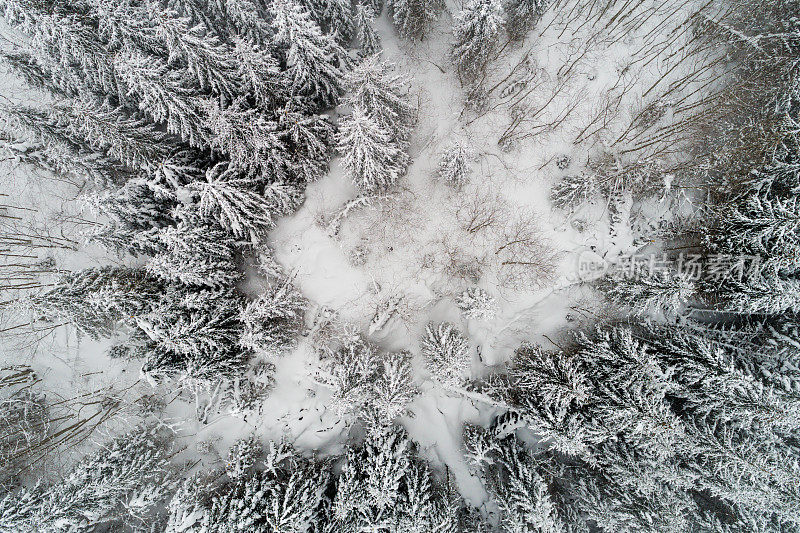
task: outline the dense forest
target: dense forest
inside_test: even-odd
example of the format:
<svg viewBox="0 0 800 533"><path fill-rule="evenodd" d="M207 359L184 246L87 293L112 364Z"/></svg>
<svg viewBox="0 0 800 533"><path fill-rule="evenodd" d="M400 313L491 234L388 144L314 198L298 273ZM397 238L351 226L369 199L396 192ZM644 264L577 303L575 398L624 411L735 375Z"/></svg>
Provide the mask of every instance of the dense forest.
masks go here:
<svg viewBox="0 0 800 533"><path fill-rule="evenodd" d="M260 532L311 533L800 532L800 4L795 0L463 0L1 0L3 81L0 85L0 148L5 179L0 208L0 344L0 530L12 532Z"/></svg>

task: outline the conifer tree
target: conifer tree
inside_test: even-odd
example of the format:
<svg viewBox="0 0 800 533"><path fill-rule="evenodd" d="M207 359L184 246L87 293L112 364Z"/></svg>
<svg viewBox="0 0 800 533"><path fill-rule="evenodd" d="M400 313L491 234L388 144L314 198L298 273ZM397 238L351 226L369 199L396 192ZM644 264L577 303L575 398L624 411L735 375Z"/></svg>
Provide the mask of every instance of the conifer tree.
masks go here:
<svg viewBox="0 0 800 533"><path fill-rule="evenodd" d="M150 274L163 280L167 283L178 283L189 286L216 288L233 286L241 276L233 260L234 256L235 243L231 237L220 228L193 221L182 221L175 226L168 226L159 231L157 237L159 244L164 247L150 259L146 267Z"/></svg>
<svg viewBox="0 0 800 533"><path fill-rule="evenodd" d="M376 16L372 6L367 3L358 3L355 8L355 12L354 16L356 31L356 37L360 46L360 54L364 57L368 57L380 52L382 48L380 38L376 32L374 26Z"/></svg>
<svg viewBox="0 0 800 533"><path fill-rule="evenodd" d="M307 303L304 299L288 280L284 280L271 287L256 299L250 302L242 309L240 319L244 327L239 343L246 348L256 351L262 351L273 357L279 355L294 344L298 331L302 326Z"/></svg>
<svg viewBox="0 0 800 533"><path fill-rule="evenodd" d="M307 11L291 0L279 0L272 3L270 10L274 32L272 45L277 51L286 67L285 73L293 94L309 97L323 106L329 106L335 103L342 91L341 80L346 68L346 53L331 37L322 33L318 25L312 21Z"/></svg>
<svg viewBox="0 0 800 533"><path fill-rule="evenodd" d="M437 325L431 323L427 325L424 336L420 343L422 355L425 359L426 365L435 380L447 387L458 388L467 378L472 363L468 341L460 331L451 323L444 322Z"/></svg>
<svg viewBox="0 0 800 533"><path fill-rule="evenodd" d="M354 108L360 108L368 115L377 121L380 126L394 138L405 141L410 134L416 115L415 109L409 100L408 87L408 80L404 77L393 72L393 65L387 61L382 61L378 54L365 59L346 76L346 85L348 92L344 102Z"/></svg>
<svg viewBox="0 0 800 533"><path fill-rule="evenodd" d="M549 0L508 0L504 5L506 31L511 39L515 41L523 39L526 35L540 19L549 6Z"/></svg>
<svg viewBox="0 0 800 533"><path fill-rule="evenodd" d="M174 473L169 465L170 445L168 437L155 427L142 426L106 444L96 453L83 459L61 480L51 485L41 482L31 488L22 489L20 493L10 493L0 500L0 529L25 533L66 531L87 532L102 529L123 530L127 527L145 527L155 521L154 517L170 491Z"/></svg>
<svg viewBox="0 0 800 533"><path fill-rule="evenodd" d="M456 304L465 318L484 320L489 320L495 317L498 310L498 306L495 298L486 291L478 287L472 287L459 294L456 298Z"/></svg>
<svg viewBox="0 0 800 533"><path fill-rule="evenodd" d="M452 56L462 83L476 80L484 71L497 45L504 22L504 14L500 0L471 0L457 16L454 30L455 42L452 52Z"/></svg>
<svg viewBox="0 0 800 533"><path fill-rule="evenodd" d="M400 35L405 38L416 40L422 40L438 17L445 4L439 0L389 0L387 3L389 12L392 17L395 27Z"/></svg>
<svg viewBox="0 0 800 533"><path fill-rule="evenodd" d="M401 149L394 145L391 135L373 118L360 108L356 107L350 115L342 120L338 137L338 148L343 155L343 163L354 183L364 192L385 190L392 186L405 169L405 155Z"/></svg>
<svg viewBox="0 0 800 533"><path fill-rule="evenodd" d="M648 272L633 279L610 279L605 283L606 292L615 303L631 307L637 315L643 315L655 313L663 313L669 317L674 317L687 303L696 292L695 283L686 276L676 272Z"/></svg>
<svg viewBox="0 0 800 533"><path fill-rule="evenodd" d="M72 325L81 332L94 338L111 336L116 326L121 323L130 324L138 317L150 311L163 288L156 279L146 274L143 269L120 267L104 267L100 268L88 268L65 274L45 293L32 296L20 303L30 309L36 319L42 319L50 321L64 321Z"/></svg>

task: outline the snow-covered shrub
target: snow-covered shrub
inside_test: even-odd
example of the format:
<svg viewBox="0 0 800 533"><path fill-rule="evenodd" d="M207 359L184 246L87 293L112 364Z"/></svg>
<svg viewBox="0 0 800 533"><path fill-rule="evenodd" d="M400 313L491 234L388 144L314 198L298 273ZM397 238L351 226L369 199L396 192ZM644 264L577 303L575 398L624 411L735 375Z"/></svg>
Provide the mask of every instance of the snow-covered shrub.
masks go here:
<svg viewBox="0 0 800 533"><path fill-rule="evenodd" d="M426 366L435 380L447 387L457 388L468 378L472 362L469 344L465 336L451 323L444 322L437 324L431 323L427 325L424 335L420 342L421 352L425 360Z"/></svg>
<svg viewBox="0 0 800 533"><path fill-rule="evenodd" d="M243 325L243 330L238 343L242 346L253 351L262 351L273 357L278 355L292 347L303 324L307 303L300 293L287 279L270 287L256 299L248 303L242 310L240 314L240 319Z"/></svg>
<svg viewBox="0 0 800 533"><path fill-rule="evenodd" d="M486 291L478 287L472 287L459 294L456 298L456 304L461 311L461 314L466 318L482 320L489 320L495 317L499 308L496 299Z"/></svg>
<svg viewBox="0 0 800 533"><path fill-rule="evenodd" d="M437 171L439 179L448 186L458 190L468 182L471 175L470 162L473 158L471 151L459 143L453 143L441 152Z"/></svg>
<svg viewBox="0 0 800 533"><path fill-rule="evenodd" d="M598 192L598 187L593 177L587 175L582 174L578 175L569 175L565 176L558 182L553 187L550 194L550 200L555 208L570 211L576 208L585 202L592 200Z"/></svg>

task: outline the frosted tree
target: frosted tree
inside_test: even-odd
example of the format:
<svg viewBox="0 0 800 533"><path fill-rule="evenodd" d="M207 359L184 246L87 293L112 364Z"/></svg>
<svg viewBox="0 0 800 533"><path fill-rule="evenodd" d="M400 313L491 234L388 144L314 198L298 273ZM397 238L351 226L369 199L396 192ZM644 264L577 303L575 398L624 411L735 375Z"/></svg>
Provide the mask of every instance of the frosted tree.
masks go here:
<svg viewBox="0 0 800 533"><path fill-rule="evenodd" d="M728 310L750 314L756 314L779 315L783 313L800 311L800 281L795 278L785 278L771 273L767 273L751 281L732 283L733 289L724 296L723 307Z"/></svg>
<svg viewBox="0 0 800 533"><path fill-rule="evenodd" d="M301 2L311 15L324 33L334 36L341 45L346 46L352 39L354 32L354 23L352 9L352 3L348 0L325 0L317 1L305 0Z"/></svg>
<svg viewBox="0 0 800 533"><path fill-rule="evenodd" d="M207 481L200 480L200 488L196 483L189 483L177 492L170 503L170 515L166 530L169 533L199 532L218 533L243 530L266 533L276 531L291 533L300 533L316 530L323 507L324 495L329 485L329 476L315 463L304 458L296 451L281 443L270 443L263 458L264 469L215 487Z"/></svg>
<svg viewBox="0 0 800 533"><path fill-rule="evenodd" d="M168 132L177 135L194 147L202 147L204 142L208 137L208 133L203 124L204 114L202 107L203 101L194 89L187 85L181 73L172 69L167 62L159 58L150 56L137 51L132 51L115 55L115 70L130 88L129 92L137 97L139 109L150 117L154 122L165 124Z"/></svg>
<svg viewBox="0 0 800 533"><path fill-rule="evenodd" d="M437 325L431 323L427 325L424 335L420 343L421 352L425 360L426 366L431 373L434 379L446 387L453 388L459 388L468 377L472 362L469 344L464 335L451 323L444 322Z"/></svg>
<svg viewBox="0 0 800 533"><path fill-rule="evenodd" d="M94 338L111 336L118 324L131 324L135 318L150 311L163 289L160 283L141 269L122 267L104 267L100 268L89 268L65 274L45 293L31 296L19 303L30 311L35 318L50 321L63 321L70 324L80 331Z"/></svg>
<svg viewBox="0 0 800 533"><path fill-rule="evenodd" d="M549 6L549 0L507 0L503 5L505 16L506 29L510 38L515 41L523 39L525 36L534 26L538 22Z"/></svg>
<svg viewBox="0 0 800 533"><path fill-rule="evenodd" d="M250 302L242 309L240 319L243 325L243 330L239 343L246 348L256 351L263 351L272 356L276 356L293 346L299 331L303 324L307 302L292 284L287 280L283 280L268 289L256 299Z"/></svg>
<svg viewBox="0 0 800 533"><path fill-rule="evenodd" d="M536 459L527 453L514 437L496 438L482 428L468 425L465 429L464 442L468 457L474 469L480 473L489 492L500 510L500 523L503 531L510 533L537 532L553 532L564 531L565 526L550 493L550 489L542 474L543 469Z"/></svg>
<svg viewBox="0 0 800 533"><path fill-rule="evenodd" d="M408 404L418 392L413 382L413 371L410 360L410 354L406 352L385 354L382 358L382 369L372 387L371 394L370 408L373 412L372 416L377 418L374 422L385 425L390 423L405 412Z"/></svg>
<svg viewBox="0 0 800 533"><path fill-rule="evenodd" d="M338 531L375 531L383 528L393 531L455 531L457 526L452 512L442 493L433 485L428 469L414 459L412 446L404 432L397 429L385 428L384 430L369 434L362 446L354 446L349 448L345 465L336 485L336 493L332 502L330 524Z"/></svg>
<svg viewBox="0 0 800 533"><path fill-rule="evenodd" d="M332 394L329 404L332 410L339 416L350 415L357 415L370 404L373 397L372 387L380 375L380 361L376 348L361 339L355 339L334 350L327 350L320 359L319 365L314 374L314 380L329 389Z"/></svg>
<svg viewBox="0 0 800 533"><path fill-rule="evenodd" d="M374 25L376 17L373 8L369 4L363 3L358 3L355 8L354 21L356 29L356 37L360 46L360 54L363 56L371 56L380 52L382 48L380 38L375 30Z"/></svg>
<svg viewBox="0 0 800 533"><path fill-rule="evenodd" d="M656 313L662 313L673 318L683 308L696 292L695 282L687 276L676 272L658 272L648 272L633 279L610 279L604 285L606 291L613 301L621 305L632 307L637 314L642 315Z"/></svg>
<svg viewBox="0 0 800 533"><path fill-rule="evenodd" d="M149 340L146 352L147 360L142 371L154 379L162 376L180 381L186 379L204 380L230 376L244 368L249 358L249 353L237 349L237 344L242 332L238 309L241 304L240 296L226 290L204 290L190 292L175 288L167 292L153 310L146 314L136 317L136 324L146 335Z"/></svg>
<svg viewBox="0 0 800 533"><path fill-rule="evenodd" d="M297 207L300 200L297 188L289 184L276 183L265 188L262 195L253 190L254 185L251 180L230 176L228 172L219 172L215 169L206 173L206 180L190 183L188 188L197 194L197 203L200 214L206 217L214 219L236 237L242 239L248 239L255 244L264 233L273 227L275 217L287 214Z"/></svg>
<svg viewBox="0 0 800 533"><path fill-rule="evenodd" d="M490 320L496 316L498 309L497 300L486 291L478 287L472 287L459 294L456 298L456 304L465 318L484 320Z"/></svg>
<svg viewBox="0 0 800 533"><path fill-rule="evenodd" d="M437 172L439 177L445 184L458 190L468 182L471 174L470 162L473 158L472 152L459 143L453 143L441 152L439 160Z"/></svg>
<svg viewBox="0 0 800 533"><path fill-rule="evenodd" d="M220 228L195 222L183 221L175 226L169 226L159 231L157 238L163 249L151 258L146 266L149 273L167 282L175 282L190 286L215 288L233 286L241 276L233 260L235 243L231 237Z"/></svg>
<svg viewBox="0 0 800 533"><path fill-rule="evenodd" d="M56 9L52 4L25 0L7 0L2 6L5 17L9 24L25 33L30 39L30 47L35 59L49 75L53 85L69 96L88 94L108 96L116 103L124 104L128 102L126 85L117 77L115 67L97 35L95 21L87 16L87 5L80 3L59 2Z"/></svg>
<svg viewBox="0 0 800 533"><path fill-rule="evenodd" d="M409 98L408 79L403 76L395 74L393 65L387 61L382 61L378 54L365 59L346 76L347 95L343 102L354 108L359 108L378 122L380 126L394 138L405 141L410 134L412 126L416 118L416 111Z"/></svg>
<svg viewBox="0 0 800 533"><path fill-rule="evenodd" d="M454 29L455 42L451 53L460 78L464 82L474 81L482 75L498 43L504 20L504 14L502 5L499 0L471 0L457 16Z"/></svg>
<svg viewBox="0 0 800 533"><path fill-rule="evenodd" d="M10 493L0 500L0 528L9 531L29 532L56 531L86 532L101 529L123 530L127 527L144 527L153 522L159 508L170 493L175 473L169 464L171 447L168 436L153 427L143 426L121 436L102 447L100 451L82 460L61 480L51 485L42 482L29 489L22 489L20 493Z"/></svg>
<svg viewBox="0 0 800 533"><path fill-rule="evenodd" d="M9 376L15 369L6 367L0 382L0 460L3 465L0 469L0 485L6 493L16 489L30 471L32 461L40 451L40 446L46 443L51 427L51 414L44 394L27 389L31 383L22 383L12 391L8 383L12 381Z"/></svg>
<svg viewBox="0 0 800 533"><path fill-rule="evenodd" d="M389 12L392 17L395 27L400 35L405 38L418 40L422 40L438 17L445 4L439 0L389 0L387 3Z"/></svg>
<svg viewBox="0 0 800 533"><path fill-rule="evenodd" d="M78 184L88 180L102 186L117 184L133 177L133 173L117 161L92 147L83 137L74 135L69 123L62 116L47 111L19 105L5 105L0 108L0 115L3 122L2 147L20 161L69 178Z"/></svg>
<svg viewBox="0 0 800 533"><path fill-rule="evenodd" d="M405 169L406 157L403 151L395 145L392 136L373 118L360 108L355 108L351 114L342 120L338 137L338 148L343 157L343 163L352 181L364 192L371 192L385 190L392 186Z"/></svg>
<svg viewBox="0 0 800 533"><path fill-rule="evenodd" d="M287 66L285 74L291 87L292 93L307 96L325 106L334 104L342 91L341 82L346 66L346 53L331 37L322 33L319 27L310 17L307 11L291 0L276 0L270 7L270 13L274 30L272 45L278 52Z"/></svg>

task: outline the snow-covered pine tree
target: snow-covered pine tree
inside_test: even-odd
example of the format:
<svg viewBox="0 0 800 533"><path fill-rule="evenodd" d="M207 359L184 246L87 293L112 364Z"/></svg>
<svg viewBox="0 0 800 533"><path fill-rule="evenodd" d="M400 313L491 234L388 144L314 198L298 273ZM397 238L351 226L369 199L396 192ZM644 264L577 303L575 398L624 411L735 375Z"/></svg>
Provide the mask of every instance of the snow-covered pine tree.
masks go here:
<svg viewBox="0 0 800 533"><path fill-rule="evenodd" d="M308 106L296 98L277 110L278 120L278 135L283 145L286 154L291 154L287 160L284 153L274 154L273 158L284 158L283 169L276 170L274 180L282 180L302 183L315 181L327 172L332 150L335 140L335 129L327 116L314 113Z"/></svg>
<svg viewBox="0 0 800 533"><path fill-rule="evenodd" d="M396 428L385 428L367 435L364 445L349 447L345 465L336 485L336 491L330 513L331 531L355 532L360 531L377 531L385 528L391 531L418 532L453 532L457 530L454 513L442 490L433 485L429 469L413 456L414 448L403 431Z"/></svg>
<svg viewBox="0 0 800 533"><path fill-rule="evenodd" d="M524 38L527 33L531 30L540 19L549 6L550 0L507 0L503 6L505 14L505 27L510 39L514 41L518 41Z"/></svg>
<svg viewBox="0 0 800 533"><path fill-rule="evenodd" d="M143 269L123 267L104 267L100 268L88 268L64 274L44 293L30 296L20 301L20 305L29 309L35 320L46 320L52 322L62 321L70 324L80 331L94 338L111 336L119 323L132 324L138 316L148 313L153 307L163 289L157 279L147 274Z"/></svg>
<svg viewBox="0 0 800 533"><path fill-rule="evenodd" d="M499 43L505 16L500 0L470 0L456 18L454 30L455 42L451 53L461 82L473 82L483 74L494 51Z"/></svg>
<svg viewBox="0 0 800 533"><path fill-rule="evenodd" d="M159 231L176 223L171 214L178 202L169 196L156 193L149 183L138 180L130 180L118 189L90 194L83 199L89 208L95 215L106 219L106 223L101 227L93 229L87 236L90 241L99 243L111 251L124 254L129 253L135 256L143 254L152 255L161 251L163 247L158 237Z"/></svg>
<svg viewBox="0 0 800 533"><path fill-rule="evenodd" d="M91 15L91 6L84 2L41 2L34 0L4 0L0 6L9 24L30 37L29 50L33 52L35 60L50 77L53 86L58 87L61 92L70 96L91 95L110 98L113 105L129 105L128 88L118 76L111 58L98 38L96 21Z"/></svg>
<svg viewBox="0 0 800 533"><path fill-rule="evenodd" d="M242 324L239 318L239 309L243 303L241 297L230 290L210 290L188 291L179 287L171 287L150 312L136 317L136 324L149 338L147 359L143 371L151 377L165 377L178 380L205 380L231 376L240 371L246 366L251 353L238 349L238 341L242 332Z"/></svg>
<svg viewBox="0 0 800 533"><path fill-rule="evenodd" d="M331 36L323 34L318 26L303 7L291 0L277 0L271 3L269 11L274 32L271 44L286 67L285 73L293 94L305 96L325 107L331 106L336 103L342 91L342 77L347 68L347 54L335 41Z"/></svg>
<svg viewBox="0 0 800 533"><path fill-rule="evenodd" d="M308 11L323 33L331 35L335 38L337 42L343 46L347 46L353 38L355 28L354 27L352 4L350 0L301 0L301 4Z"/></svg>
<svg viewBox="0 0 800 533"><path fill-rule="evenodd" d="M444 386L450 388L459 388L468 377L472 362L469 344L465 336L451 323L444 322L439 324L429 323L426 328L425 333L420 343L421 352L426 362L426 366L434 379Z"/></svg>
<svg viewBox="0 0 800 533"><path fill-rule="evenodd" d="M227 533L232 531L304 533L317 530L323 509L324 494L329 490L330 478L322 465L304 458L295 450L285 444L271 442L263 459L263 469L216 486L208 480L197 480L193 483L189 483L177 492L170 503L170 513L166 533Z"/></svg>
<svg viewBox="0 0 800 533"><path fill-rule="evenodd" d="M467 426L465 430L464 441L468 458L474 469L479 472L487 489L500 511L500 524L503 531L508 533L553 532L564 531L566 526L550 493L550 489L543 475L546 470L513 436L497 438L479 426ZM571 524L577 528L580 524Z"/></svg>
<svg viewBox="0 0 800 533"><path fill-rule="evenodd" d="M382 48L380 38L375 30L374 25L376 16L372 6L368 3L358 3L355 7L354 21L356 29L356 37L360 46L360 55L364 57L368 57L380 52Z"/></svg>
<svg viewBox="0 0 800 533"><path fill-rule="evenodd" d="M361 108L368 115L376 120L382 128L394 138L404 141L409 137L416 115L416 110L409 100L408 78L395 74L393 64L383 60L377 54L365 59L346 76L345 83L348 93L343 102L354 108Z"/></svg>
<svg viewBox="0 0 800 533"><path fill-rule="evenodd" d="M291 213L301 202L300 190L294 185L282 183L273 183L264 188L260 195L254 188L258 185L251 180L237 176L221 164L206 172L205 180L199 180L189 184L188 189L197 195L197 207L202 216L212 219L240 239L248 239L255 244L263 234L273 227L275 217Z"/></svg>
<svg viewBox="0 0 800 533"><path fill-rule="evenodd" d="M357 415L369 405L373 397L372 387L380 375L380 360L376 348L359 338L347 342L339 348L334 350L328 350L321 357L318 368L313 377L315 381L331 390L332 396L328 403L330 407L338 416Z"/></svg>
<svg viewBox="0 0 800 533"><path fill-rule="evenodd" d="M343 156L343 163L350 177L362 192L372 192L385 190L391 187L405 170L406 162L406 155L395 143L391 135L380 124L363 109L356 107L353 112L342 120L338 136L338 148Z"/></svg>
<svg viewBox="0 0 800 533"><path fill-rule="evenodd" d="M649 271L634 278L609 278L602 286L611 299L617 304L631 307L637 315L647 315L657 313L662 313L668 317L675 317L678 313L696 293L695 282L687 276L677 272Z"/></svg>
<svg viewBox="0 0 800 533"><path fill-rule="evenodd" d="M460 143L456 142L444 149L440 154L437 172L440 179L447 185L457 190L461 189L469 180L471 172L470 166L470 162L473 158L473 153Z"/></svg>
<svg viewBox="0 0 800 533"><path fill-rule="evenodd" d="M158 232L157 239L163 250L158 252L148 261L146 268L150 274L163 280L167 283L178 283L189 286L216 288L233 286L241 276L234 261L235 241L221 228L201 222L185 220L174 226L165 227Z"/></svg>
<svg viewBox="0 0 800 533"><path fill-rule="evenodd" d="M286 350L292 347L303 324L307 302L291 283L287 280L282 280L270 287L256 299L248 303L241 311L240 319L243 325L243 330L239 342L242 347L258 352L264 352L271 357L276 357Z"/></svg>
<svg viewBox="0 0 800 533"><path fill-rule="evenodd" d="M490 320L494 318L498 310L497 300L486 291L478 287L472 287L459 294L456 298L456 304L465 318L483 320Z"/></svg>
<svg viewBox="0 0 800 533"><path fill-rule="evenodd" d="M0 500L0 529L25 533L54 532L85 532L101 530L126 530L130 528L144 528L156 521L155 517L172 489L174 471L169 462L171 451L170 436L154 426L141 426L103 446L98 452L81 460L63 479L51 485L41 482L33 487L10 493Z"/></svg>
<svg viewBox="0 0 800 533"><path fill-rule="evenodd" d="M440 0L389 0L387 3L389 12L392 17L395 27L400 35L405 38L417 40L422 40L438 17L444 7L444 3Z"/></svg>
<svg viewBox="0 0 800 533"><path fill-rule="evenodd" d="M411 366L410 353L403 352L384 354L382 358L382 369L372 387L372 398L369 409L373 410L372 416L373 422L379 422L383 424L389 424L406 411L407 405L418 392L413 382L413 370Z"/></svg>
<svg viewBox="0 0 800 533"><path fill-rule="evenodd" d="M76 183L91 181L98 185L105 186L122 183L131 178L134 174L117 161L94 149L83 138L74 136L62 117L44 110L20 105L8 105L0 107L0 115L3 121L3 147L21 161L72 179Z"/></svg>

